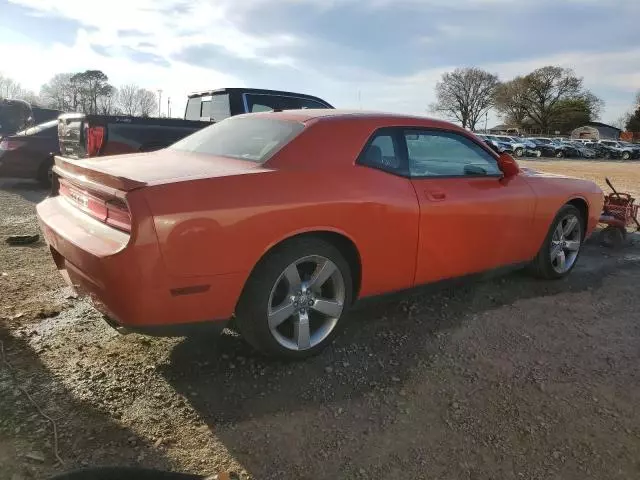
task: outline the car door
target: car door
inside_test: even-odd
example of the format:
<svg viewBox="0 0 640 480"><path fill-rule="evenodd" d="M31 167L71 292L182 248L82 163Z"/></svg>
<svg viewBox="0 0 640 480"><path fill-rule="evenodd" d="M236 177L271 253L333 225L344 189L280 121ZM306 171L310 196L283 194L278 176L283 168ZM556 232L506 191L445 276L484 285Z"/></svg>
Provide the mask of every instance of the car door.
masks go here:
<svg viewBox="0 0 640 480"><path fill-rule="evenodd" d="M494 155L470 137L454 131L410 128L404 130L404 135L409 172L420 206L419 244L417 256L415 283L420 284L466 275L531 260L533 246L528 234L533 219L535 204L534 192L523 177L519 175L504 180Z"/></svg>

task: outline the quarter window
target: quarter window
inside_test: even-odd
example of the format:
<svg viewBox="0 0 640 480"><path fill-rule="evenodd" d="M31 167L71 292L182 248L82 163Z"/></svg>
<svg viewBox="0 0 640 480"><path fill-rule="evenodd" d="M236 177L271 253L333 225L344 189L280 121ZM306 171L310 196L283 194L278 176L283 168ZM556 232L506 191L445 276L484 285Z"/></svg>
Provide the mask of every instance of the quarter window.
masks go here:
<svg viewBox="0 0 640 480"><path fill-rule="evenodd" d="M384 170L399 171L401 166L401 160L396 143L393 130L384 130L376 133L374 137L368 142L360 156L358 163L371 167Z"/></svg>
<svg viewBox="0 0 640 480"><path fill-rule="evenodd" d="M461 135L452 132L407 130L404 134L406 140L409 163L409 170L412 177L468 176L496 176L501 174L494 157L476 143Z"/></svg>

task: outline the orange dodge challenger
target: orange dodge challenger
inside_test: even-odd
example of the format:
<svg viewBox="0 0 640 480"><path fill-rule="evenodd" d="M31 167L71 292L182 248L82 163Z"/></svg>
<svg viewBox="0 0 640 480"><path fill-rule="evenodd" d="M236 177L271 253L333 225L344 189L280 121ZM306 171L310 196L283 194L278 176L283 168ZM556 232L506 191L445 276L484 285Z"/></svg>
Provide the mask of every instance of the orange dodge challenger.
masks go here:
<svg viewBox="0 0 640 480"><path fill-rule="evenodd" d="M576 263L583 241L597 225L603 202L603 193L594 182L521 170L508 154L497 155L476 136L447 122L412 116L330 110L302 110L242 115L214 124L161 151L75 161L57 156L54 171L54 194L36 206L40 223L57 266L72 285L89 294L111 324L126 330L179 335L194 326L224 325L232 316L245 339L265 354L298 358L316 353L331 341L349 307L358 299L506 267L529 265L534 273L549 280L567 275Z"/></svg>

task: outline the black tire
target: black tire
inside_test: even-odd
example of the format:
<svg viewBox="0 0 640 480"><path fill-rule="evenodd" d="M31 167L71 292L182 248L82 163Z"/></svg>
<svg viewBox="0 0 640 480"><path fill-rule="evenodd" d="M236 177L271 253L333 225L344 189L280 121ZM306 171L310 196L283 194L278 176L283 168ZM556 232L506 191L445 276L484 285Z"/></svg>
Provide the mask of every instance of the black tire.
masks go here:
<svg viewBox="0 0 640 480"><path fill-rule="evenodd" d="M555 155L556 158L563 158L564 156L564 152L560 150L556 152Z"/></svg>
<svg viewBox="0 0 640 480"><path fill-rule="evenodd" d="M522 157L524 152L523 148L516 148L515 151L515 155L518 157Z"/></svg>
<svg viewBox="0 0 640 480"><path fill-rule="evenodd" d="M628 152L623 152L622 155L622 160L629 160L631 158L631 154Z"/></svg>
<svg viewBox="0 0 640 480"><path fill-rule="evenodd" d="M569 214L574 214L578 219L580 223L581 235L581 241L584 242L585 220L579 210L572 205L566 204L559 210L550 226L548 233L541 247L536 256L529 266L529 270L534 276L544 279L558 279L564 277L569 274L576 264L582 249L578 249L578 254L572 266L564 273L560 274L553 269L552 265L550 249L553 233L560 221Z"/></svg>
<svg viewBox="0 0 640 480"><path fill-rule="evenodd" d="M353 288L351 269L339 249L330 243L316 237L304 237L283 243L261 260L252 273L245 286L236 309L236 324L240 333L248 343L265 355L290 359L301 359L316 355L328 345L343 326L345 313L352 302ZM344 306L337 323L329 335L316 345L304 350L292 350L281 345L274 337L269 328L267 315L270 293L285 269L297 260L311 255L319 255L332 261L341 273L344 283Z"/></svg>
<svg viewBox="0 0 640 480"><path fill-rule="evenodd" d="M53 158L48 158L39 166L37 177L37 181L44 187L50 187L52 179L52 170L54 163Z"/></svg>

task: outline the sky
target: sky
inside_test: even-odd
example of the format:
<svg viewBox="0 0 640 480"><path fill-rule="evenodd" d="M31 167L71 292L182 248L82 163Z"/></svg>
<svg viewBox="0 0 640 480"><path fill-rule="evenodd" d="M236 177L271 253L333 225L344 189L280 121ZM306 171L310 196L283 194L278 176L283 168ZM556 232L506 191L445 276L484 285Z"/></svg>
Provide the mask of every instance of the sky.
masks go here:
<svg viewBox="0 0 640 480"><path fill-rule="evenodd" d="M134 83L151 90L163 89L163 113L167 111L166 98L171 98L173 116L182 115L188 92L226 87L250 87L288 90L316 95L339 107L429 115L429 106L434 100L434 86L444 72L468 65L483 68L506 80L548 64L571 68L584 79L585 86L606 102L601 121L613 122L631 107L635 93L640 89L640 0L117 0L103 1L69 0L0 0L0 71L35 92L56 73L101 69L114 85ZM490 123L499 121L492 115Z"/></svg>

